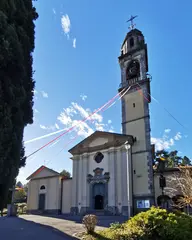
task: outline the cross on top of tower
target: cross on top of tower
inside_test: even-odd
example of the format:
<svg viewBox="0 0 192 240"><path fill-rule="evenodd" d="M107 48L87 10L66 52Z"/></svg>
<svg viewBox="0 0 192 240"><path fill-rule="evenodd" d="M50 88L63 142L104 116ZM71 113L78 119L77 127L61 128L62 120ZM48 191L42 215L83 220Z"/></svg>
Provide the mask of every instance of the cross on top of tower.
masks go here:
<svg viewBox="0 0 192 240"><path fill-rule="evenodd" d="M129 27L130 30L133 30L136 24L134 24L133 20L137 17L139 16L135 15L137 16L132 16L132 14L129 20L127 20L127 22L131 22L130 26Z"/></svg>

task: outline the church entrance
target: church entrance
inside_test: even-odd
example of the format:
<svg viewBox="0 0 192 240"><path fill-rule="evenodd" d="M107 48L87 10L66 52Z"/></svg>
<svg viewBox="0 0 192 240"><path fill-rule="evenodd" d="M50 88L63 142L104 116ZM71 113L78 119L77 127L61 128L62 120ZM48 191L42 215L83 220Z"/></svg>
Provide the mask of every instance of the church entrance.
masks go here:
<svg viewBox="0 0 192 240"><path fill-rule="evenodd" d="M95 209L98 210L104 209L104 200L103 202L104 198L104 197L100 195L96 195L95 198Z"/></svg>
<svg viewBox="0 0 192 240"><path fill-rule="evenodd" d="M95 210L100 210L104 209L104 203L105 189L105 185L102 183L95 183L93 187L93 193L92 197L93 201L93 205L92 205Z"/></svg>
<svg viewBox="0 0 192 240"><path fill-rule="evenodd" d="M43 210L41 211L45 210L45 194L39 194L39 210Z"/></svg>

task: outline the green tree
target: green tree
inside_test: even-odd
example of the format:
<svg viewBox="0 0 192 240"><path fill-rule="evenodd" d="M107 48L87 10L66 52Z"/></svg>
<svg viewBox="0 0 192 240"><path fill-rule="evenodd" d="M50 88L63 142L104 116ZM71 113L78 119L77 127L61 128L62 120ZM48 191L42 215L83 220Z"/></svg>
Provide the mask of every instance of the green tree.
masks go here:
<svg viewBox="0 0 192 240"><path fill-rule="evenodd" d="M64 170L59 174L64 177L69 178L71 177L71 173L65 170Z"/></svg>
<svg viewBox="0 0 192 240"><path fill-rule="evenodd" d="M182 159L181 164L183 166L187 166L185 165L191 166L191 161L188 157L184 156Z"/></svg>
<svg viewBox="0 0 192 240"><path fill-rule="evenodd" d="M33 123L33 92L35 83L33 79L33 71L32 66L33 60L32 53L34 50L34 39L35 29L34 20L36 20L38 16L31 0L1 0L0 3L0 209L2 209L7 200L9 188L12 188L19 171L19 168L25 166L26 157L23 142L24 127L28 124Z"/></svg>
<svg viewBox="0 0 192 240"><path fill-rule="evenodd" d="M159 150L161 151L156 151L155 156L154 165L158 166L156 167L158 168L161 164L163 160L165 164L166 169L167 168L171 168L181 166L179 165L184 166L191 165L191 161L188 157L184 156L185 157L178 156L178 151L176 150L169 152L165 150Z"/></svg>
<svg viewBox="0 0 192 240"><path fill-rule="evenodd" d="M16 191L15 190L14 200L17 202L22 202L20 201L24 200L25 196L26 198L26 193L24 189L22 189L24 188L20 189Z"/></svg>

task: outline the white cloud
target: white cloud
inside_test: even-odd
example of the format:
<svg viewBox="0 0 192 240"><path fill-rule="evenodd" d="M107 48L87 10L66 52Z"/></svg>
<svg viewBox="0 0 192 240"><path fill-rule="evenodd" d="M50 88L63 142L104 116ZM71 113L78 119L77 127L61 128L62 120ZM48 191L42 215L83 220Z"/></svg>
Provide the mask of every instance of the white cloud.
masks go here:
<svg viewBox="0 0 192 240"><path fill-rule="evenodd" d="M58 117L58 120L67 128L69 128L75 126L73 130L80 136L84 137L88 137L91 134L96 130L103 131L109 131L110 129L111 133L113 130L112 128L108 129L108 124L104 123L102 115L98 113L96 113L89 117L90 113L91 115L91 110L88 108L84 108L80 105L78 103L72 102L70 106L64 109ZM84 120L82 123L82 119L87 119L86 123Z"/></svg>
<svg viewBox="0 0 192 240"><path fill-rule="evenodd" d="M166 150L173 146L175 144L175 140L177 141L181 139L181 137L182 137L180 132L177 133L174 137L170 137L169 134L171 130L170 129L166 129L165 128L164 133L162 138L158 138L152 137L151 140L152 144L155 144L155 149L157 150L161 150L165 149Z"/></svg>
<svg viewBox="0 0 192 240"><path fill-rule="evenodd" d="M108 120L108 124L111 124L112 122L112 120Z"/></svg>
<svg viewBox="0 0 192 240"><path fill-rule="evenodd" d="M63 129L38 137L25 141L25 144L34 142L51 136L61 132L68 131L68 129L73 127L73 132L76 132L79 136L84 137L82 138L87 137L91 134L96 130L114 132L113 126L112 125L108 126L108 123L112 124L111 123L110 119L105 123L103 119L103 116L99 113L94 113L94 114L90 116L90 115L94 111L92 111L88 108L84 108L77 103L73 102L72 101L71 105L66 108L64 108L57 118L64 127ZM50 126L46 126L42 124L40 126L41 129L45 130L49 130L53 131L54 130L59 129L59 125L56 122L55 124Z"/></svg>
<svg viewBox="0 0 192 240"><path fill-rule="evenodd" d="M170 147L174 145L174 141L173 138L172 138L168 140L166 140L162 138L153 138L152 136L151 140L152 144L155 144L155 149L157 150L161 150L165 149L165 150L170 148Z"/></svg>
<svg viewBox="0 0 192 240"><path fill-rule="evenodd" d="M61 18L61 22L62 28L64 32L67 36L69 36L71 25L71 23L68 15L66 14L67 15L63 15Z"/></svg>
<svg viewBox="0 0 192 240"><path fill-rule="evenodd" d="M56 15L56 10L53 8L52 10L54 15Z"/></svg>
<svg viewBox="0 0 192 240"><path fill-rule="evenodd" d="M166 133L168 133L172 130L170 129L165 129L164 132Z"/></svg>
<svg viewBox="0 0 192 240"><path fill-rule="evenodd" d="M109 132L114 133L114 130L112 129L110 129Z"/></svg>
<svg viewBox="0 0 192 240"><path fill-rule="evenodd" d="M48 128L43 125L40 125L40 128L42 129L46 129Z"/></svg>
<svg viewBox="0 0 192 240"><path fill-rule="evenodd" d="M41 91L41 93L44 98L48 98L48 93L44 92L46 91Z"/></svg>
<svg viewBox="0 0 192 240"><path fill-rule="evenodd" d="M39 112L37 109L34 109L35 114L36 113L40 113Z"/></svg>
<svg viewBox="0 0 192 240"><path fill-rule="evenodd" d="M174 137L175 140L177 141L181 139L182 137L180 132L178 132Z"/></svg>
<svg viewBox="0 0 192 240"><path fill-rule="evenodd" d="M76 48L76 38L74 38L73 41L73 48Z"/></svg>
<svg viewBox="0 0 192 240"><path fill-rule="evenodd" d="M53 131L57 129L59 129L59 128L58 124L53 125L49 126L41 125L40 123L40 128L44 130L49 130Z"/></svg>
<svg viewBox="0 0 192 240"><path fill-rule="evenodd" d="M87 96L83 94L81 94L80 97L84 102L87 98Z"/></svg>
<svg viewBox="0 0 192 240"><path fill-rule="evenodd" d="M81 106L78 104L73 102L71 103L74 109L76 109L83 118L87 118L88 117L88 119L92 121L92 122L97 121L101 123L103 120L103 118L101 114L97 113L94 114L90 117L87 116L89 116L91 112L90 109L86 109L86 110Z"/></svg>

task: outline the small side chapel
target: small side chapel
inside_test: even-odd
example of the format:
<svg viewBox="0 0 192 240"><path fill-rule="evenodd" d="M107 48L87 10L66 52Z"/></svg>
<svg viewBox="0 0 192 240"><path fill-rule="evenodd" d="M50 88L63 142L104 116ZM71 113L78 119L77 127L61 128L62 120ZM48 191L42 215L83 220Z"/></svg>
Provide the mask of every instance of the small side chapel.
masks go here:
<svg viewBox="0 0 192 240"><path fill-rule="evenodd" d="M150 94L150 80L148 73L148 65L147 46L142 32L132 27L125 37L121 49L121 53L119 57L119 61L121 72L121 82L118 91L120 92L124 89L124 94L121 100L122 110L122 134L97 131L87 138L69 150L73 164L72 179L62 179L58 173L48 168L43 166L29 177L28 208L29 212L34 213L39 211L51 213L71 214L76 215L78 214L95 213L132 216L132 215L149 208L155 203L155 196L152 160L152 147L150 139L150 116L149 112ZM149 101L145 100L146 95Z"/></svg>

